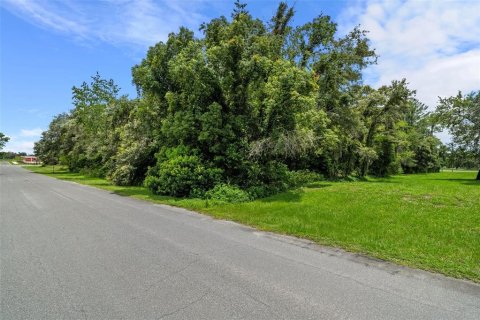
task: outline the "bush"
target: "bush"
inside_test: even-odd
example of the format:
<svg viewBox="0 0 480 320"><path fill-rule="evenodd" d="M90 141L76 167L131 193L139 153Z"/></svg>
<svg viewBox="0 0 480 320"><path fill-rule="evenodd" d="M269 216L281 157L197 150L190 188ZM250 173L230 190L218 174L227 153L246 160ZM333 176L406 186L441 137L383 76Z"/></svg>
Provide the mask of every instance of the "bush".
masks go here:
<svg viewBox="0 0 480 320"><path fill-rule="evenodd" d="M266 165L257 167L253 166L250 172L252 181L257 183L256 184L248 186L246 190L250 197L250 199L264 198L286 190L290 187L298 187L306 184L324 180L324 175L309 170L289 171L286 168L283 164L276 162L271 162Z"/></svg>
<svg viewBox="0 0 480 320"><path fill-rule="evenodd" d="M262 198L284 191L288 188L288 178L287 174L288 170L286 165L277 161L270 161L263 163L255 162L251 162L246 171L246 177L243 179L248 182L241 186L245 188L251 199Z"/></svg>
<svg viewBox="0 0 480 320"><path fill-rule="evenodd" d="M221 202L236 203L248 201L250 200L249 194L245 191L241 189L237 186L226 184L221 183L216 185L211 189L204 194L207 199L219 201Z"/></svg>
<svg viewBox="0 0 480 320"><path fill-rule="evenodd" d="M87 176L99 178L104 178L106 175L105 171L103 168L95 167L90 167L92 168L86 167L88 168L82 168L79 172Z"/></svg>
<svg viewBox="0 0 480 320"><path fill-rule="evenodd" d="M300 170L298 171L291 171L287 172L288 179L288 183L290 187L298 187L307 184L319 181L324 180L324 176L323 175L316 172L311 171L307 170Z"/></svg>
<svg viewBox="0 0 480 320"><path fill-rule="evenodd" d="M267 186L265 185L254 185L256 186L252 186L248 187L246 191L249 195L252 200L255 199L268 197L269 196L275 194L275 190L273 190Z"/></svg>
<svg viewBox="0 0 480 320"><path fill-rule="evenodd" d="M116 185L120 186L124 186L131 185L134 180L135 174L135 169L133 166L129 165L122 165L116 169L110 177L111 181Z"/></svg>
<svg viewBox="0 0 480 320"><path fill-rule="evenodd" d="M198 156L194 155L185 155L172 153L168 155L166 160L158 162L156 166L150 169L147 177L145 180L145 186L149 188L153 193L158 194L180 197L193 196L199 196L203 192L210 189L221 180L222 169L206 167Z"/></svg>
<svg viewBox="0 0 480 320"><path fill-rule="evenodd" d="M285 190L288 186L288 179L287 174L288 170L287 166L283 163L276 161L269 161L265 163L251 163L247 171L247 176L248 186L257 186L264 185L280 191Z"/></svg>
<svg viewBox="0 0 480 320"><path fill-rule="evenodd" d="M127 186L125 185L141 185L144 181L148 168L155 165L154 153L151 147L148 146L148 142L144 141L136 141L123 148L123 146L111 161L108 176L115 185Z"/></svg>

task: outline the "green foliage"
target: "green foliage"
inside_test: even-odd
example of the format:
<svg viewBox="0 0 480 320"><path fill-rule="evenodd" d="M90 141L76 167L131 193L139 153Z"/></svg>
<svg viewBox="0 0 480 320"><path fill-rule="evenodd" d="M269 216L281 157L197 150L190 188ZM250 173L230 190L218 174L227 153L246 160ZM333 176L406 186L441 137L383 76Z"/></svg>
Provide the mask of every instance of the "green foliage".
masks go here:
<svg viewBox="0 0 480 320"><path fill-rule="evenodd" d="M466 149L453 143L449 143L444 150L443 158L444 165L448 168L452 168L459 169L457 168L472 169L476 169L478 166L478 159L476 155L470 150L466 150Z"/></svg>
<svg viewBox="0 0 480 320"><path fill-rule="evenodd" d="M205 166L200 157L192 153L184 145L179 147L162 150L157 156L158 160L156 165L149 170L147 178L145 180L145 186L157 194L176 196L180 197L184 196L197 195L211 188L220 181L222 170L218 168L214 168Z"/></svg>
<svg viewBox="0 0 480 320"><path fill-rule="evenodd" d="M476 91L464 96L461 92L456 96L443 99L440 99L440 103L437 108L437 115L440 119L441 123L448 128L454 139L455 143L473 151L480 156L480 91Z"/></svg>
<svg viewBox="0 0 480 320"><path fill-rule="evenodd" d="M6 143L11 139L3 133L1 132L0 132L0 152L4 148Z"/></svg>
<svg viewBox="0 0 480 320"><path fill-rule="evenodd" d="M119 95L120 90L113 81L104 79L97 73L92 80L72 89L73 110L54 119L34 150L45 162L66 164L70 170L105 177L119 185L146 185L156 193L165 195L202 196L217 184L235 185L248 193L251 198L265 197L302 183L308 172L334 179L366 175L385 176L400 172L431 172L439 169L441 144L431 136L437 128L437 118L429 114L404 79L375 89L362 84L362 71L377 60L376 53L370 46L366 31L356 28L344 35L338 34L337 25L330 17L322 14L303 25L293 26L294 9L282 1L271 20L266 23L253 17L245 4L237 1L230 19L222 16L200 25L202 36L196 39L193 31L183 27L149 49L144 59L131 70L139 96L136 100Z"/></svg>
<svg viewBox="0 0 480 320"><path fill-rule="evenodd" d="M120 186L125 186L134 184L135 178L135 167L132 166L128 164L118 166L115 170L111 175L110 178L113 183Z"/></svg>
<svg viewBox="0 0 480 320"><path fill-rule="evenodd" d="M464 96L460 91L457 96L441 99L436 111L436 116L442 125L448 128L449 132L453 137L453 143L460 149L473 155L475 165L480 168L480 90ZM480 170L476 178L480 181Z"/></svg>
<svg viewBox="0 0 480 320"><path fill-rule="evenodd" d="M262 164L256 163L252 163L247 169L247 177L244 179L245 183L244 185L251 198L263 198L285 190L288 188L288 169L286 165L277 161L270 161Z"/></svg>
<svg viewBox="0 0 480 320"><path fill-rule="evenodd" d="M322 182L315 185L278 194L268 198L243 203L211 205L207 208L199 210L207 212L220 219L229 219L269 231L289 234L310 239L322 244L338 246L356 252L360 252L393 262L444 273L452 276L480 281L480 270L477 263L480 258L480 239L478 235L480 204L480 183L474 180L476 172L445 172L421 175L401 175L388 178L378 178L355 182Z"/></svg>
<svg viewBox="0 0 480 320"><path fill-rule="evenodd" d="M294 187L298 187L310 184L316 182L324 180L324 176L316 172L313 172L309 170L299 170L297 171L290 171L287 173L289 186Z"/></svg>
<svg viewBox="0 0 480 320"><path fill-rule="evenodd" d="M40 158L43 164L49 165L53 165L58 164L62 156L64 156L67 151L65 139L65 136L67 132L67 128L68 122L70 118L68 114L62 113L55 117L50 124L48 130L43 132L40 141L36 142L34 146L34 151Z"/></svg>
<svg viewBox="0 0 480 320"><path fill-rule="evenodd" d="M22 156L26 156L27 154L22 152L18 153L14 152L0 152L0 159L7 159L11 160L16 159L16 157Z"/></svg>
<svg viewBox="0 0 480 320"><path fill-rule="evenodd" d="M236 203L248 201L251 199L248 193L237 186L222 183L216 185L205 193L205 198L211 200L219 202Z"/></svg>

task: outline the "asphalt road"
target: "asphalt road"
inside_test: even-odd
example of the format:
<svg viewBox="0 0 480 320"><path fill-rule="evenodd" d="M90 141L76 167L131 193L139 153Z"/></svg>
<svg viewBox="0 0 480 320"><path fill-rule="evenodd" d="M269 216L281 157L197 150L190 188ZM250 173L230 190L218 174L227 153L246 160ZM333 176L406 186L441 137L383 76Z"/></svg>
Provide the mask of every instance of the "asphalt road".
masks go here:
<svg viewBox="0 0 480 320"><path fill-rule="evenodd" d="M234 223L215 220L199 214L131 199L100 190L31 173L21 168L5 164L0 166L1 242L1 319L370 319L480 319L480 285L397 266L333 249L317 246L309 242L257 231Z"/></svg>

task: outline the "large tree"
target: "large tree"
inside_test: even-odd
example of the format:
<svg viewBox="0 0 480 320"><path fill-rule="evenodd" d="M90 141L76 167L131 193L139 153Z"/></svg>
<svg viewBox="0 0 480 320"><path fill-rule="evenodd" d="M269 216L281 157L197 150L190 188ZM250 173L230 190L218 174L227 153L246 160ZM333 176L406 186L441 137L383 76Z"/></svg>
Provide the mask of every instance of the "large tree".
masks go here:
<svg viewBox="0 0 480 320"><path fill-rule="evenodd" d="M112 80L104 80L97 74L90 83L73 88L73 109L61 125L56 118L36 148L45 158L52 157L68 165L71 170L104 176L121 185L144 183L156 193L184 196L200 196L217 185L230 184L243 189L253 198L284 190L298 170L314 171L334 179L339 177L395 174L402 168L411 172L429 171L438 166L438 146L424 123L427 115L413 108L414 91L409 89L405 80L375 89L362 84L362 70L375 62L377 57L369 42L366 31L356 28L344 35L338 34L337 25L330 17L322 14L304 25L291 25L295 10L282 1L270 21L265 22L255 18L248 12L246 5L237 1L231 16L215 18L201 25L199 38L192 31L182 27L178 32L169 34L168 39L151 47L142 61L132 68L133 82L137 86L138 98L133 100L118 96L119 90Z"/></svg>
<svg viewBox="0 0 480 320"><path fill-rule="evenodd" d="M437 114L440 120L448 129L453 138L453 142L465 150L472 152L476 158L477 166L480 168L480 90L464 95L460 92L455 96L447 98L441 98L438 106L437 107ZM476 178L475 179L480 180L480 169Z"/></svg>
<svg viewBox="0 0 480 320"><path fill-rule="evenodd" d="M55 165L59 163L62 155L64 155L64 151L65 149L63 141L66 130L66 126L69 119L69 114L63 113L54 117L49 126L48 130L44 131L41 136L41 139L34 144L34 152L40 159L44 164L49 165Z"/></svg>
<svg viewBox="0 0 480 320"><path fill-rule="evenodd" d="M10 140L10 138L1 132L0 133L0 152L4 148L6 143Z"/></svg>

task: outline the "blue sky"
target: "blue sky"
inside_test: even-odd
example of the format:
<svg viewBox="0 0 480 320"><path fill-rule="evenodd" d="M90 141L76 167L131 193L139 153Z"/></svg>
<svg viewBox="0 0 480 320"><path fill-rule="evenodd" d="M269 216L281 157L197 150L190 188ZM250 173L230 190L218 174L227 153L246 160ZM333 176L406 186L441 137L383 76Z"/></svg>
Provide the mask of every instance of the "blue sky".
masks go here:
<svg viewBox="0 0 480 320"><path fill-rule="evenodd" d="M122 89L122 93L135 97L135 89L131 84L130 68L141 61L149 46L166 39L168 33L184 25L196 31L200 23L221 15L229 16L234 1L179 0L106 0L102 1L84 0L0 0L0 131L12 138L4 150L31 152L33 145L54 115L71 109L71 89L73 85L79 85L97 71L104 77L113 78ZM398 0L382 1L298 1L287 1L296 4L295 25L307 22L322 12L331 16L339 23L340 35L359 24L370 32L369 36L380 57L378 65L371 68L365 73L366 82L374 86L388 84L391 80L406 77L422 101L434 108L438 96L450 96L459 90L468 91L480 89L480 4L475 1L402 1ZM279 1L247 1L250 13L265 20L270 18Z"/></svg>

